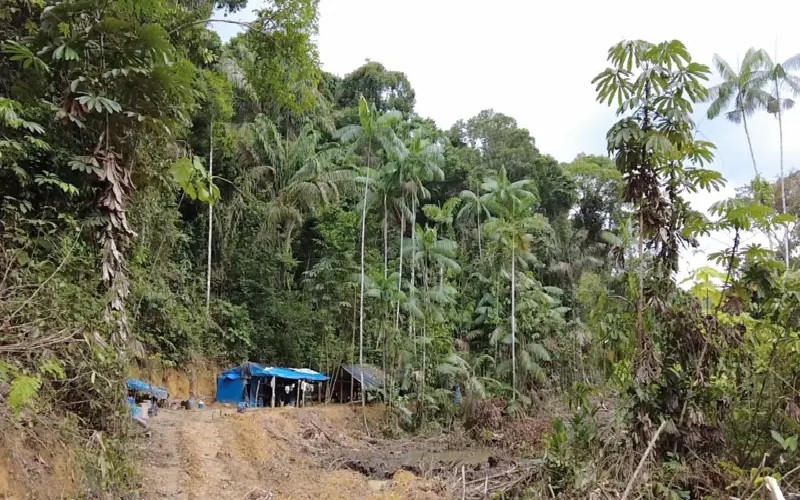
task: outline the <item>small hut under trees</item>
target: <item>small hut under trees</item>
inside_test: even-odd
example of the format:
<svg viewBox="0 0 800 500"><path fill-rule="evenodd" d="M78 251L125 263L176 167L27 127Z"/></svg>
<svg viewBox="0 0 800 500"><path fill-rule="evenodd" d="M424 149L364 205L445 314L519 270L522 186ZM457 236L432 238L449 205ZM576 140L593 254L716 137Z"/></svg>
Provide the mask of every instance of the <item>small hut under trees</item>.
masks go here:
<svg viewBox="0 0 800 500"><path fill-rule="evenodd" d="M234 367L219 375L217 382L217 390L216 401L224 403L245 403L250 406L257 407L265 406L272 407L283 405L300 405L305 403L305 391L301 390L304 384L311 384L328 380L327 376L315 371L303 368L295 369L289 368L269 367L251 362L246 362L239 366Z"/></svg>
<svg viewBox="0 0 800 500"><path fill-rule="evenodd" d="M362 393L367 392L369 401L369 393L376 393L384 389L385 381L385 375L383 371L373 365L367 364L363 364L363 372L360 365L342 365L335 370L328 387L328 397L330 401L342 403L361 401ZM361 386L362 376L363 378L363 392Z"/></svg>

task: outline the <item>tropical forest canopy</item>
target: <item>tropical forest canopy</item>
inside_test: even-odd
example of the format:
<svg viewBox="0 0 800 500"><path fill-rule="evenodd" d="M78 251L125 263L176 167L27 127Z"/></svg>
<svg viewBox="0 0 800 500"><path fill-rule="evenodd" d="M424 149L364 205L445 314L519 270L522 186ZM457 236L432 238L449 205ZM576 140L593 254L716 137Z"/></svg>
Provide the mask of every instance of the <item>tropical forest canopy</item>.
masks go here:
<svg viewBox="0 0 800 500"><path fill-rule="evenodd" d="M233 11L246 7L243 0L13 0L0 14L0 377L0 397L14 418L55 401L86 428L115 432L119 387L132 364L156 361L175 367L200 358L228 365L247 360L329 371L342 362L375 364L387 372L386 399L409 410L411 429L434 425L451 413L454 386L474 400L500 398L510 419L531 412L545 395L568 396L579 419L555 429L550 448L562 489L597 456L586 455L603 436L587 395L594 391L615 391L626 436L617 446L642 447L663 421L670 424L655 453L678 464L709 454L719 475L663 486L676 490L715 486L761 463L761 473L791 469L797 444L800 277L794 270L800 229L786 229L800 211L800 186L796 172L773 184L761 177L753 154L754 183L702 214L686 202L688 194L719 190L726 181L710 167L716 145L698 138L692 112L700 102L710 102L709 117L723 116L744 126L753 113L788 113L800 88L798 56L780 64L754 48L736 68L723 60L695 61L681 41L623 41L611 48L594 81L599 102L617 110L618 120L607 132L608 150L557 159L538 149L534 137L506 111L487 109L444 130L415 111L415 90L402 71L371 61L343 76L322 72L316 47L317 0L273 0L227 44L206 23L216 8ZM678 256L705 234L721 229L733 235L733 246L708 257L716 264L698 271L690 287L677 286ZM769 235L770 246L746 245L740 235L753 230Z"/></svg>

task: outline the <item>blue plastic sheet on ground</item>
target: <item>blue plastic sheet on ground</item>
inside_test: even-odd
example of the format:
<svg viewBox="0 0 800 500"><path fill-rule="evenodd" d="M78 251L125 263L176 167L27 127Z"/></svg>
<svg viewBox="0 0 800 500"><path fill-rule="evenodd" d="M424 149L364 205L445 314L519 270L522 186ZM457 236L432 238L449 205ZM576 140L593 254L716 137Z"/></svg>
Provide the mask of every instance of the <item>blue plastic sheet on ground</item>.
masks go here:
<svg viewBox="0 0 800 500"><path fill-rule="evenodd" d="M168 391L162 387L155 386L145 381L133 378L130 378L126 381L128 389L149 394L158 399L168 399Z"/></svg>

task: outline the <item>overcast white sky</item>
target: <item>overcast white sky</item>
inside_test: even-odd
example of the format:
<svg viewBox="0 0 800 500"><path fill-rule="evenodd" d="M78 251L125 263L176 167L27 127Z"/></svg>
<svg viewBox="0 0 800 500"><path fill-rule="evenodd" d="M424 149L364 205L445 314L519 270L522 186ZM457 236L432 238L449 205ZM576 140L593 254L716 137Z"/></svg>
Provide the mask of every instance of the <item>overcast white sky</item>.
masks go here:
<svg viewBox="0 0 800 500"><path fill-rule="evenodd" d="M536 2L528 0L321 0L319 50L324 70L343 76L369 59L383 63L388 69L405 72L416 92L418 114L433 118L440 127L447 128L456 120L470 117L489 107L513 117L535 137L537 148L561 161L571 161L579 152L605 154L605 132L614 120L613 111L597 103L591 79L606 67L606 49L623 38L641 38L656 42L676 38L684 41L695 60L709 64L714 53L718 53L734 65L750 46L764 48L781 61L800 51L800 4L795 0L759 0L757 17L745 16L731 3L718 0L675 0L663 5L631 0ZM714 201L732 195L734 188L751 180L753 172L743 128L722 120L708 121L702 108L696 117L701 134L718 146L714 167L729 181L726 191L692 198L694 207L704 210ZM763 176L774 179L779 173L778 131L776 119L762 113L750 122L757 163ZM785 163L787 171L800 166L800 106L784 116ZM703 240L699 255L685 255L681 274L705 264L705 254L731 244L726 234ZM247 20L263 0L251 1L246 11L230 17ZM218 30L225 40L236 31L233 25L217 25Z"/></svg>

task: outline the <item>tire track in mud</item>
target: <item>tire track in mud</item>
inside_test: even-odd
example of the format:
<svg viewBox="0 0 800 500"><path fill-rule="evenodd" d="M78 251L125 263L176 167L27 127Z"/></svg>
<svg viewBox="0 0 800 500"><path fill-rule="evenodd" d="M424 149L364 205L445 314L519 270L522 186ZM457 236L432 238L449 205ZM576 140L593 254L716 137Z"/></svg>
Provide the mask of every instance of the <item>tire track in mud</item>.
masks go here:
<svg viewBox="0 0 800 500"><path fill-rule="evenodd" d="M159 417L148 421L151 436L144 445L142 452L144 461L140 469L143 480L141 492L143 500L169 499L180 500L188 500L187 486L189 477L184 467L180 439L180 420L171 418L164 411Z"/></svg>
<svg viewBox="0 0 800 500"><path fill-rule="evenodd" d="M163 410L158 417L148 420L152 434L147 446L145 462L141 472L145 479L142 486L142 498L150 500L172 500L241 499L254 488L258 477L250 465L236 456L233 441L232 422L224 422L211 411L203 412L192 412Z"/></svg>

